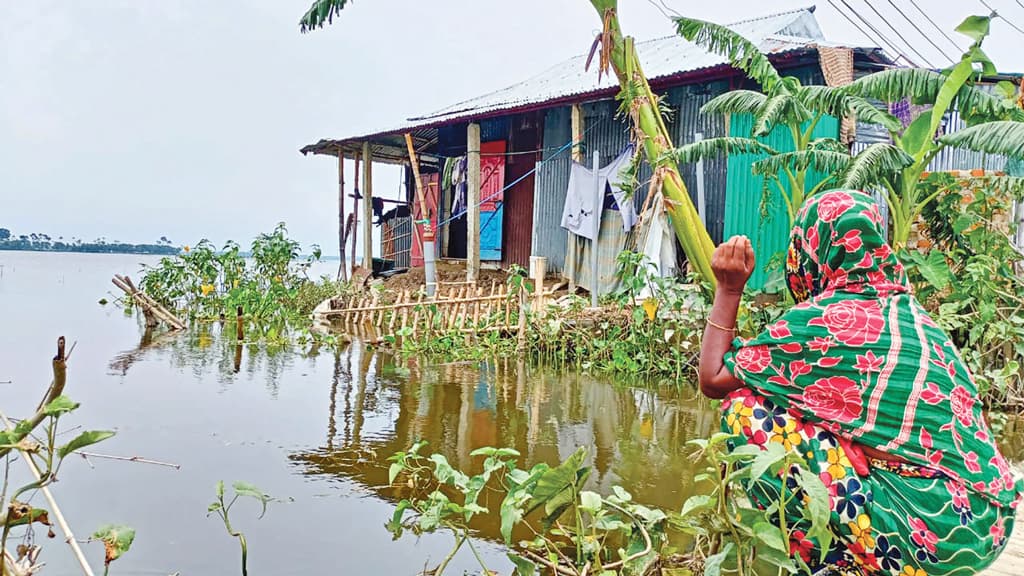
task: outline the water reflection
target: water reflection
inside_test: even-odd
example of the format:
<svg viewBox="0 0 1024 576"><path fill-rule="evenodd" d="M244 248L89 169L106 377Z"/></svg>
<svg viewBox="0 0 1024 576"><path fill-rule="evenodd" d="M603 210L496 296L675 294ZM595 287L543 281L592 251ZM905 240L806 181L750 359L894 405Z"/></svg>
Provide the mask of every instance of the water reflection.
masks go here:
<svg viewBox="0 0 1024 576"><path fill-rule="evenodd" d="M616 483L628 487L638 501L674 509L680 505L691 488L693 473L684 445L687 440L708 435L718 424L717 413L683 390L672 388L653 389L614 384L605 379L532 368L506 360L435 365L399 362L385 353L374 353L356 345L337 353L328 399L327 434L323 446L290 454L290 459L303 474L353 479L383 498L396 498L387 484L387 457L421 439L429 441L428 450L443 453L453 464L469 471L481 463L469 455L480 446L510 446L519 450L527 467L539 462L557 463L581 446L591 447L589 464L593 467L590 489L606 492ZM486 537L498 537L497 524L477 526Z"/></svg>

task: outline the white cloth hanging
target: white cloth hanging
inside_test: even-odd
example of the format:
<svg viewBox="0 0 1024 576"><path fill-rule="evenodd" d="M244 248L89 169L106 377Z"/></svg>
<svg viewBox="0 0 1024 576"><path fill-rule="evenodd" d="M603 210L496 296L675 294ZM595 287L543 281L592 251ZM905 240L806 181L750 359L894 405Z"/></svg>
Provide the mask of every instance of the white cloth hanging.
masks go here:
<svg viewBox="0 0 1024 576"><path fill-rule="evenodd" d="M603 207L605 194L609 186L618 206L623 222L623 231L630 231L637 221L637 213L632 200L621 187L625 179L621 173L632 159L633 146L628 146L621 154L610 163L598 170L599 185L595 197L594 176L593 170L581 164L573 162L571 167L566 199L561 222L562 227L584 238L594 240L600 227L600 217Z"/></svg>

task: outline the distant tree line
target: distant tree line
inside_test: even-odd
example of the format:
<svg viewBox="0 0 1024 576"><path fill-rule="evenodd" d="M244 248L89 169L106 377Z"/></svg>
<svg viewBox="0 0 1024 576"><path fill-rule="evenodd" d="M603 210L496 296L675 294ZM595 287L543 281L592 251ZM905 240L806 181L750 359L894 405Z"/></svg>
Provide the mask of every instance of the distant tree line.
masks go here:
<svg viewBox="0 0 1024 576"><path fill-rule="evenodd" d="M156 243L135 244L122 242L117 240L109 241L102 237L92 241L83 241L77 238L66 239L62 236L55 239L48 234L36 233L16 235L6 228L0 228L0 250L68 252L99 253L118 253L141 254L173 255L180 252L180 248L174 245L166 236L162 236Z"/></svg>

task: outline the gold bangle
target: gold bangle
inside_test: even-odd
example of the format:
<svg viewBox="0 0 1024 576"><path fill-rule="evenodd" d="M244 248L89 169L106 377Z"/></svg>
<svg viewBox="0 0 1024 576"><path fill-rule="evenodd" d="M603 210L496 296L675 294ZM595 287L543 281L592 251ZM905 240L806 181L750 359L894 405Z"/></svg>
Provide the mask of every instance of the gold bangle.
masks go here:
<svg viewBox="0 0 1024 576"><path fill-rule="evenodd" d="M707 324L718 329L729 332L735 332L735 328L728 328L724 326L718 324L714 322L709 318L708 320L707 318Z"/></svg>

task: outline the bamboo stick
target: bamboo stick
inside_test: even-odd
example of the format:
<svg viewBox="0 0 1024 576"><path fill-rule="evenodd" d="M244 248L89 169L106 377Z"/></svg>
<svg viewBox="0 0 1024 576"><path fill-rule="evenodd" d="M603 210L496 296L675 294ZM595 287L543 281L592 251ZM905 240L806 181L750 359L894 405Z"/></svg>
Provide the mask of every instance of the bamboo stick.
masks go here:
<svg viewBox="0 0 1024 576"><path fill-rule="evenodd" d="M181 330L185 328L184 323L179 320L173 315L142 292L137 290L133 290L121 277L116 276L112 279L112 283L126 293L134 298L139 305L145 309L149 309L154 315L162 320L175 330Z"/></svg>
<svg viewBox="0 0 1024 576"><path fill-rule="evenodd" d="M377 310L374 310L369 313L368 323L375 328L377 325ZM374 292L371 302L371 308L377 308L379 301L379 292Z"/></svg>
<svg viewBox="0 0 1024 576"><path fill-rule="evenodd" d="M419 328L419 319L422 311L420 307L422 303L423 297L423 292L419 292L417 296L417 300L413 309L413 313L412 326L414 339L417 336Z"/></svg>
<svg viewBox="0 0 1024 576"><path fill-rule="evenodd" d="M512 308L511 303L511 291L506 287L502 289L506 296L505 301L505 326L509 328L511 327L511 312Z"/></svg>
<svg viewBox="0 0 1024 576"><path fill-rule="evenodd" d="M393 306L391 308L392 312L389 319L388 324L388 334L392 334L394 331L394 329L398 315L397 307ZM398 305L402 304L404 302L405 294L405 290L402 290L398 295L395 304Z"/></svg>
<svg viewBox="0 0 1024 576"><path fill-rule="evenodd" d="M408 324L409 308L404 306L402 308L401 331L404 332ZM405 292L405 301L410 303L411 299L411 295L407 289Z"/></svg>
<svg viewBox="0 0 1024 576"><path fill-rule="evenodd" d="M406 302L380 305L374 306L364 303L365 307L360 306L344 310L332 310L323 312L323 315L339 315L347 313L368 312L378 312L382 310L389 310L395 308L413 308L420 303L410 300ZM445 306L455 303L460 303L465 304L474 302L491 303L503 301L508 296L502 288L497 294L491 295L469 296L458 298L435 300L436 303ZM555 292L551 291L547 291L544 296L550 296Z"/></svg>
<svg viewBox="0 0 1024 576"><path fill-rule="evenodd" d="M120 278L136 293L141 295L160 311L170 318L182 329L186 327L185 323L178 319L174 314L169 311L158 302L137 288L132 281L130 277L124 276Z"/></svg>

